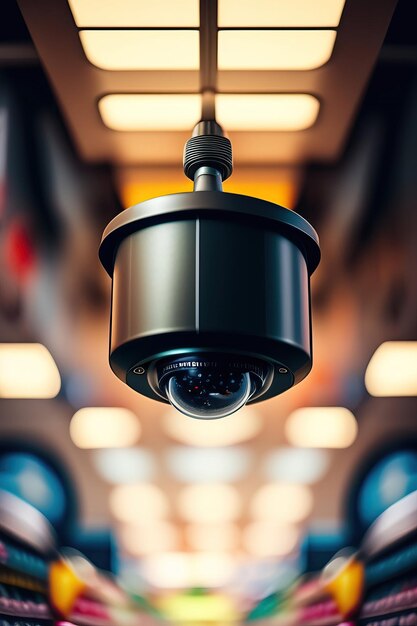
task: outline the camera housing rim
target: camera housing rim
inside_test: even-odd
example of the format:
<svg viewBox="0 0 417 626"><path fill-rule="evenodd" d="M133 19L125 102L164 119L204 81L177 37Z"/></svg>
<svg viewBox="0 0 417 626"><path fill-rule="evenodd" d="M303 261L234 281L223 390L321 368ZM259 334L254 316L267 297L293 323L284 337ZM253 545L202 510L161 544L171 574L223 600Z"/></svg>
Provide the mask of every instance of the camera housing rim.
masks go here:
<svg viewBox="0 0 417 626"><path fill-rule="evenodd" d="M290 388L308 374L312 365L311 352L289 340L272 342L270 338L257 335L234 335L219 328L219 332L179 332L173 329L163 333L131 335L128 340L110 348L110 365L115 374L124 382L141 394L162 402L169 402L158 387L157 368L161 360L191 355L220 354L256 359L263 362L272 373L264 387L249 400L249 404L275 396ZM99 257L108 274L112 277L118 257L118 252L123 242L139 231L155 226L187 220L210 220L221 223L244 224L262 229L290 242L301 252L309 278L321 259L317 232L306 220L296 213L273 203L253 197L216 191L196 191L157 197L134 206L115 217L105 229L99 251ZM311 322L309 318L308 322L311 336Z"/></svg>

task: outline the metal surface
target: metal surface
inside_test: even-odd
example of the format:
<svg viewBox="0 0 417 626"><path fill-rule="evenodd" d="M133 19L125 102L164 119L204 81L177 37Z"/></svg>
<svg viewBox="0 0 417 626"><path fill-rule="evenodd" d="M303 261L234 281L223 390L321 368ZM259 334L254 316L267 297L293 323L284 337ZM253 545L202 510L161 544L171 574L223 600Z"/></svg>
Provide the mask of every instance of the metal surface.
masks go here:
<svg viewBox="0 0 417 626"><path fill-rule="evenodd" d="M112 276L116 251L121 241L128 235L142 228L147 224L176 219L180 215L185 219L190 216L210 217L223 215L229 219L240 220L249 219L268 222L268 228L272 230L278 230L299 246L305 256L310 275L314 271L320 260L320 253L318 236L315 230L306 220L296 213L278 205L252 197L237 194L213 192L192 192L164 196L148 200L120 213L110 222L104 231L99 251L100 259L107 272Z"/></svg>
<svg viewBox="0 0 417 626"><path fill-rule="evenodd" d="M115 218L106 229L100 250L101 261L113 279L110 363L117 376L139 392L155 399L165 400L158 392L156 361L170 356L209 353L219 353L256 358L273 365L275 374L270 388L254 401L277 395L305 377L311 368L311 337L309 299L309 276L318 263L320 254L316 233L308 223L296 214L281 207L245 196L205 191L161 197L131 208Z"/></svg>
<svg viewBox="0 0 417 626"><path fill-rule="evenodd" d="M194 191L222 191L222 179L221 175L219 171L213 168L209 167L201 167L196 171L194 178Z"/></svg>

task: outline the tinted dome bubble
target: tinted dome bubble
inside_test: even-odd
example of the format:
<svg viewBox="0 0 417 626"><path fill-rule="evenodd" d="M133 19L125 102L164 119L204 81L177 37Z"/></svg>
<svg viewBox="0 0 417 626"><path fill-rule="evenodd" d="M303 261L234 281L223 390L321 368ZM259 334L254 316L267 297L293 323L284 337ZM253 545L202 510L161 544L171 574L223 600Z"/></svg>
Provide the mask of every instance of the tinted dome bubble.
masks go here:
<svg viewBox="0 0 417 626"><path fill-rule="evenodd" d="M170 377L166 386L166 392L169 400L174 407L188 416L203 419L215 419L224 417L236 411L244 406L254 391L251 375L247 372L235 372L228 370L220 370L202 371L197 368L190 368L189 370L178 372Z"/></svg>

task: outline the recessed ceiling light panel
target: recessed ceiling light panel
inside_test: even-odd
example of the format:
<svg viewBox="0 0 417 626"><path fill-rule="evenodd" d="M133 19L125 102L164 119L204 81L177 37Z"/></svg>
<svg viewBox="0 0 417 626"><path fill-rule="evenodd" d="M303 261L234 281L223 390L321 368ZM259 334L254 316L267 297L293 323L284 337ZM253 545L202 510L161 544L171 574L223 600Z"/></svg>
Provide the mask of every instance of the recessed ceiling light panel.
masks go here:
<svg viewBox="0 0 417 626"><path fill-rule="evenodd" d="M232 131L299 131L311 127L316 121L320 107L319 102L314 96L307 94L295 94L216 94L216 116L220 124Z"/></svg>
<svg viewBox="0 0 417 626"><path fill-rule="evenodd" d="M218 23L219 27L292 27L335 27L339 24L345 0L291 0L291 2L264 0L219 0L218 7Z"/></svg>
<svg viewBox="0 0 417 626"><path fill-rule="evenodd" d="M251 505L251 513L256 520L267 522L277 522L289 524L299 522L307 517L311 513L313 506L313 496L311 491L307 486L296 484L277 483L264 484L254 495Z"/></svg>
<svg viewBox="0 0 417 626"><path fill-rule="evenodd" d="M124 0L68 0L74 19L78 27L191 27L199 27L199 0L182 0L178 3L171 0Z"/></svg>
<svg viewBox="0 0 417 626"><path fill-rule="evenodd" d="M141 432L141 425L137 417L128 409L117 407L85 407L76 412L72 418L70 425L70 435L73 442L77 447L89 449L100 448L114 448L131 446L138 442Z"/></svg>
<svg viewBox="0 0 417 626"><path fill-rule="evenodd" d="M120 131L170 131L186 130L198 121L201 113L201 96L197 94L172 94L168 95L130 94L111 94L103 97L99 102L99 110L104 123L110 129Z"/></svg>
<svg viewBox="0 0 417 626"><path fill-rule="evenodd" d="M295 410L288 418L285 425L285 431L289 442L294 446L318 448L345 448L350 446L355 441L358 430L358 426L355 417L347 408L341 407L307 407Z"/></svg>
<svg viewBox="0 0 417 626"><path fill-rule="evenodd" d="M386 397L417 396L417 341L389 341L380 345L372 357L367 368L365 376L365 381L366 387L369 393L374 396Z"/></svg>
<svg viewBox="0 0 417 626"><path fill-rule="evenodd" d="M59 393L61 385L60 374L53 358L46 347L38 343L2 343L0 347L0 398L53 398Z"/></svg>
<svg viewBox="0 0 417 626"><path fill-rule="evenodd" d="M218 32L218 70L312 70L325 64L331 57L336 37L336 30L226 30Z"/></svg>
<svg viewBox="0 0 417 626"><path fill-rule="evenodd" d="M199 30L81 30L79 35L86 56L91 63L101 69L117 71L132 70L199 70Z"/></svg>

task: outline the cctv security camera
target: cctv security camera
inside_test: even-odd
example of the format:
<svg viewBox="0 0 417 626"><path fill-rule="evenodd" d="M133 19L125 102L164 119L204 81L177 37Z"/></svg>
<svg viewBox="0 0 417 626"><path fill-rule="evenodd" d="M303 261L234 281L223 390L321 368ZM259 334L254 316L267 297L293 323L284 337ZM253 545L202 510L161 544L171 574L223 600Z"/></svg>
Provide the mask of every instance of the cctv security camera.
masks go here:
<svg viewBox="0 0 417 626"><path fill-rule="evenodd" d="M262 401L282 393L303 379L311 369L312 359L310 308L310 277L321 259L317 234L308 222L294 212L269 202L251 197L222 192L222 182L232 174L232 152L230 143L216 122L199 122L186 145L184 155L184 172L194 183L194 192L167 195L143 202L119 214L105 229L99 252L102 264L112 278L112 296L110 364L115 374L137 392L161 402L169 402L182 413L195 418L210 419L225 417L247 404Z"/></svg>

